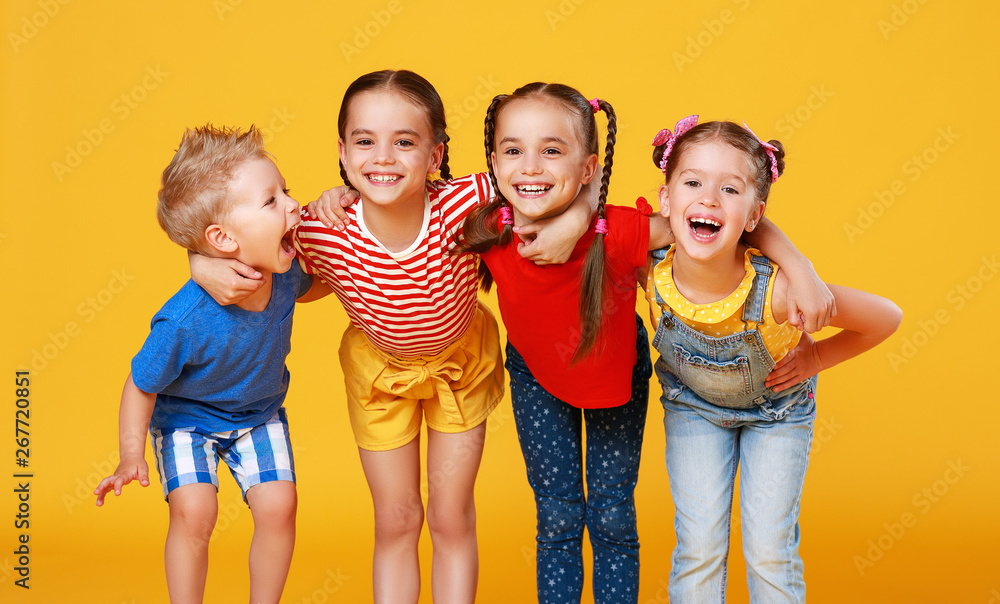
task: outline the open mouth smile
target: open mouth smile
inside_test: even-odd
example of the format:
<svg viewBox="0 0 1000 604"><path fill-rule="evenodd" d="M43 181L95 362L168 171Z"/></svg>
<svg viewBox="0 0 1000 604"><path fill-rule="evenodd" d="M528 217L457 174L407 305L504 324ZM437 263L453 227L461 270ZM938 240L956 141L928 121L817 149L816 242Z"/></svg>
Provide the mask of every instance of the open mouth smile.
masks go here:
<svg viewBox="0 0 1000 604"><path fill-rule="evenodd" d="M705 242L709 241L715 238L721 230L723 224L713 219L705 217L694 217L688 219L688 226L695 240Z"/></svg>

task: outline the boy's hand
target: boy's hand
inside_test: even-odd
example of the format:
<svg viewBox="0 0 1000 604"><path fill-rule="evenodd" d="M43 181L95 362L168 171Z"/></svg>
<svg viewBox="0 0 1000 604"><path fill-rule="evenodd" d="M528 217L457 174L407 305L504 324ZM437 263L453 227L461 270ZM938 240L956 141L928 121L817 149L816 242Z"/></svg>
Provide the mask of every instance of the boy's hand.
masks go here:
<svg viewBox="0 0 1000 604"><path fill-rule="evenodd" d="M213 258L189 252L189 262L192 279L200 286L218 303L223 306L239 303L260 289L266 282L258 271L234 259Z"/></svg>
<svg viewBox="0 0 1000 604"><path fill-rule="evenodd" d="M836 315L836 305L834 296L826 285L812 269L806 272L789 273L786 300L787 318L790 324L802 331L809 333L813 333L829 325L832 317Z"/></svg>
<svg viewBox="0 0 1000 604"><path fill-rule="evenodd" d="M100 482L94 492L97 497L96 506L102 506L107 493L113 489L115 496L119 496L124 485L128 484L134 480L138 480L141 486L145 487L149 485L148 466L143 458L133 459L123 458L120 462L113 475L105 478Z"/></svg>
<svg viewBox="0 0 1000 604"><path fill-rule="evenodd" d="M317 200L310 202L306 207L309 214L319 220L327 227L333 229L345 230L350 221L343 208L353 205L360 197L358 191L346 186L341 186L324 191Z"/></svg>
<svg viewBox="0 0 1000 604"><path fill-rule="evenodd" d="M765 386L772 388L776 393L787 389L802 381L811 377L823 369L815 342L809 335L804 333L796 347L787 353L775 366L765 380Z"/></svg>

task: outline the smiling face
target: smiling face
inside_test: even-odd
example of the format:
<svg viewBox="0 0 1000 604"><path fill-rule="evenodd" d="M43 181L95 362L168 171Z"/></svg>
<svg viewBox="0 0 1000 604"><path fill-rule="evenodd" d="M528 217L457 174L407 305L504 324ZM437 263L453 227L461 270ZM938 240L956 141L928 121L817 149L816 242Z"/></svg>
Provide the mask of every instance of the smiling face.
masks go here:
<svg viewBox="0 0 1000 604"><path fill-rule="evenodd" d="M343 138L338 141L341 160L351 184L357 188L365 202L386 205L408 201L423 200L427 176L437 171L442 159L444 145L436 142L425 110L395 92L369 91L355 95L350 101Z"/></svg>
<svg viewBox="0 0 1000 604"><path fill-rule="evenodd" d="M743 232L751 230L760 221L765 204L757 199L748 159L742 151L718 140L710 140L688 146L678 159L671 156L670 161L677 162L669 182L659 189L660 212L668 218L679 249L692 258L709 259L736 249Z"/></svg>
<svg viewBox="0 0 1000 604"><path fill-rule="evenodd" d="M582 187L592 179L598 166L598 156L584 147L574 115L567 107L554 100L542 98L514 99L502 107L496 116L495 145L492 159L499 189L513 207L516 223L521 224L560 214L573 202Z"/></svg>
<svg viewBox="0 0 1000 604"><path fill-rule="evenodd" d="M289 196L282 176L273 162L265 157L245 161L238 165L229 184L229 194L234 200L232 209L220 223L209 227L206 234L210 244L216 249L247 264L264 273L283 273L290 268L295 256L291 241L293 230L300 221L298 202Z"/></svg>

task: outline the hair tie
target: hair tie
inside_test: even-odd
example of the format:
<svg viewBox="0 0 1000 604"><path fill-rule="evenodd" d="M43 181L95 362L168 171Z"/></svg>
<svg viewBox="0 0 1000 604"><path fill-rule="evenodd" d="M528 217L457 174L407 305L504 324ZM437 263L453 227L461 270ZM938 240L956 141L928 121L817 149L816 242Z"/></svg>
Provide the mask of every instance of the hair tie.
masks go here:
<svg viewBox="0 0 1000 604"><path fill-rule="evenodd" d="M666 145L659 164L661 170L665 175L668 158L678 137L679 137L695 126L698 122L699 115L695 114L682 119L675 124L675 128L673 132L668 129L661 129L654 138L652 144L655 146Z"/></svg>
<svg viewBox="0 0 1000 604"><path fill-rule="evenodd" d="M775 153L777 149L775 146L763 141L748 127L744 120L743 126L761 145L763 148L770 161L771 181L773 183L778 179L779 175L777 160Z"/></svg>
<svg viewBox="0 0 1000 604"><path fill-rule="evenodd" d="M608 230L607 220L603 218L599 218L596 222L595 226L595 230L597 234L607 235L609 231Z"/></svg>
<svg viewBox="0 0 1000 604"><path fill-rule="evenodd" d="M501 225L513 225L514 223L512 208L505 205L500 207L501 219Z"/></svg>
<svg viewBox="0 0 1000 604"><path fill-rule="evenodd" d="M590 100L589 102L593 109L594 113L598 113L601 109L599 103L599 99L595 97L595 98Z"/></svg>

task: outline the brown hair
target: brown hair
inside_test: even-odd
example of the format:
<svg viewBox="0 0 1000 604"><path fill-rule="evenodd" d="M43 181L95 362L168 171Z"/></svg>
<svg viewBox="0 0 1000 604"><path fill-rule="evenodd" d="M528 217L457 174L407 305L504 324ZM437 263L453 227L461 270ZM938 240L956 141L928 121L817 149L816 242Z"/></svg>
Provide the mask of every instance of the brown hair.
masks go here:
<svg viewBox="0 0 1000 604"><path fill-rule="evenodd" d="M517 89L512 95L497 95L488 108L485 123L485 148L489 173L496 195L494 201L473 211L466 220L464 227L465 245L459 250L481 253L496 245L504 245L512 239L511 225L497 225L497 216L501 207L509 203L499 189L491 158L494 151L496 122L497 116L505 105L513 100L538 98L555 100L577 117L580 139L588 153L598 153L598 132L592 104L577 90L562 84L534 82ZM597 233L591 244L583 268L579 311L581 326L581 338L571 362L575 363L583 358L597 346L602 322L604 291L606 286L605 267L604 234ZM603 168L600 184L598 219L605 219L605 204L612 170L617 128L615 111L607 101L596 101L608 117L608 131ZM489 291L494 279L485 263L480 262L479 269L482 290Z"/></svg>
<svg viewBox="0 0 1000 604"><path fill-rule="evenodd" d="M157 216L160 225L172 241L192 251L201 253L209 251L205 236L206 227L225 218L235 202L228 194L229 183L238 165L245 160L271 157L265 150L261 133L253 125L245 133L236 128L206 126L186 130L179 146L170 163L162 174L161 188L158 193Z"/></svg>
<svg viewBox="0 0 1000 604"><path fill-rule="evenodd" d="M349 105L354 96L360 93L375 90L398 93L416 106L425 110L431 127L435 144L443 143L444 147L440 170L441 178L448 180L452 178L448 162L448 143L450 139L446 131L447 128L443 103L435 88L422 76L407 70L382 70L359 76L346 90L340 108L338 119L338 134L341 139L346 139L346 127L348 116ZM341 163L340 173L346 185L351 186L345 169Z"/></svg>
<svg viewBox="0 0 1000 604"><path fill-rule="evenodd" d="M744 127L729 121L713 121L697 125L677 138L668 159L666 166L665 179L669 183L680 158L690 146L712 140L719 140L741 151L746 155L757 199L766 203L772 183L771 163L765 149L759 140ZM785 167L783 146L778 140L767 141L776 148L774 152L779 176L783 173ZM665 147L665 143L654 148L653 159L654 164L659 167Z"/></svg>

